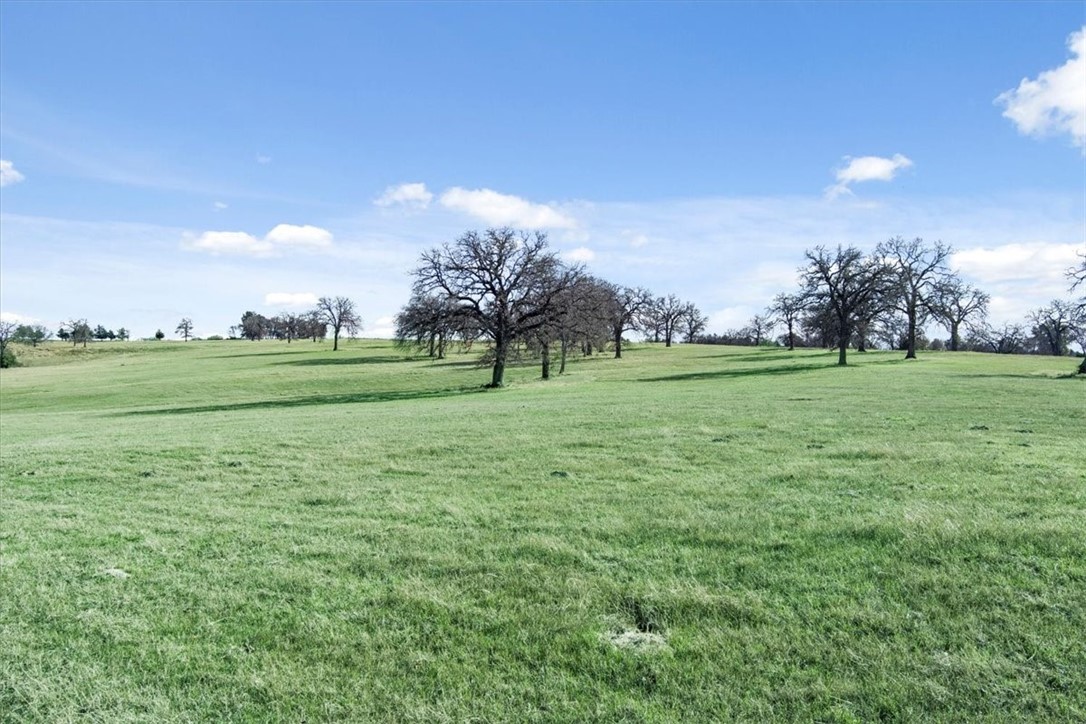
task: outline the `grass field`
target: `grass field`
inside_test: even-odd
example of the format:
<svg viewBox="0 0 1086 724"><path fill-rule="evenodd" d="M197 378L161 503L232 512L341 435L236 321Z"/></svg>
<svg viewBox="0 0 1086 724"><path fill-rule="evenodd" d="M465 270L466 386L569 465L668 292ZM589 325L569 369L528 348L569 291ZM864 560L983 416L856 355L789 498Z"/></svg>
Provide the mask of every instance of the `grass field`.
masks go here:
<svg viewBox="0 0 1086 724"><path fill-rule="evenodd" d="M1069 377L1073 360L942 353L907 362L897 353L851 354L848 368L837 368L835 352L635 345L621 359L578 359L564 377L542 383L535 366L511 369L507 390L482 390L490 375L456 354L443 363L408 359L388 342L365 341L332 354L330 345L230 342L92 345L87 351L56 345L20 356L31 365L0 374L0 565L0 718L6 721L730 721L1084 721L1086 711L1086 380Z"/></svg>

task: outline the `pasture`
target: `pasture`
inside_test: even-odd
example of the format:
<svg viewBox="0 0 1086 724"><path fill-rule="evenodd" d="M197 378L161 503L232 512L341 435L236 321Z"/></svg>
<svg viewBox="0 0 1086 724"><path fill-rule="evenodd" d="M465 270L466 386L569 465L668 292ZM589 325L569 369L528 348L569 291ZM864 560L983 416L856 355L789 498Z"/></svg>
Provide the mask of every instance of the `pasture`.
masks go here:
<svg viewBox="0 0 1086 724"><path fill-rule="evenodd" d="M1086 379L1071 378L1072 359L927 352L907 363L899 352L850 353L850 367L837 369L832 351L635 344L621 358L573 359L567 375L543 383L536 365L510 368L506 390L483 390L490 373L455 352L447 360L409 359L388 341L351 341L335 354L329 344L266 342L114 343L75 349L57 343L19 355L29 366L0 373L0 719L7 721L645 721L816 720L1070 721L1086 719Z"/></svg>

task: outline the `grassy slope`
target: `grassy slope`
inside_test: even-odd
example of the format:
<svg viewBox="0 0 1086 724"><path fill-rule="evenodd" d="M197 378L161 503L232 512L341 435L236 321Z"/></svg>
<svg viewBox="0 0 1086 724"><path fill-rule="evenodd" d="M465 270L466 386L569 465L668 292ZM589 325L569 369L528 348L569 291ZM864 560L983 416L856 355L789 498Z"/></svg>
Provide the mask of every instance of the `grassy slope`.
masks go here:
<svg viewBox="0 0 1086 724"><path fill-rule="evenodd" d="M455 357L444 364L405 360L386 342L353 343L336 355L325 345L222 342L45 349L35 362L77 361L2 372L2 522L0 536L0 716L21 719L303 719L479 720L934 719L1086 719L1086 484L1082 464L1085 381L1058 377L1074 366L1067 360L940 353L906 364L897 352L855 355L851 368L834 368L834 354L697 347L631 349L623 360L581 360L561 379L540 383L536 368L513 369L506 391L478 391L488 375ZM605 634L628 629L662 633L668 648L643 652L615 649Z"/></svg>

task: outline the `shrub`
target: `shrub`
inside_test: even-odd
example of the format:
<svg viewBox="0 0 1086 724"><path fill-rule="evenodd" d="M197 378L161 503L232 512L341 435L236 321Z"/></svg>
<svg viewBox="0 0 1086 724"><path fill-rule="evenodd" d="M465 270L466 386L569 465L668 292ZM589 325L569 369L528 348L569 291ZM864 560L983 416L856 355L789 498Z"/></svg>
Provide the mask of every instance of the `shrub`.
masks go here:
<svg viewBox="0 0 1086 724"><path fill-rule="evenodd" d="M0 354L0 368L10 368L20 366L13 351L9 346L5 346Z"/></svg>

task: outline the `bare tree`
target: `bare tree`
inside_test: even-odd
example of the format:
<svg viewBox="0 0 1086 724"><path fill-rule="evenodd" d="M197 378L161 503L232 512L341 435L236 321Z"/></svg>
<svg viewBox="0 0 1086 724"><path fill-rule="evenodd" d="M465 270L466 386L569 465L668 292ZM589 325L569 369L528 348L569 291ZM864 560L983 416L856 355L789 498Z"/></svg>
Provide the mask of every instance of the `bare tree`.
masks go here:
<svg viewBox="0 0 1086 724"><path fill-rule="evenodd" d="M518 340L523 340L551 319L556 297L581 275L580 267L566 267L547 247L547 236L541 232L532 233L505 228L491 228L482 233L469 231L452 243L424 252L414 273L416 295L437 291L453 300L493 342L493 363L491 387L503 387L505 367L511 346Z"/></svg>
<svg viewBox="0 0 1086 724"><path fill-rule="evenodd" d="M764 340L767 338L776 322L767 313L753 316L748 323L747 331L752 339L754 346L760 346Z"/></svg>
<svg viewBox="0 0 1086 724"><path fill-rule="evenodd" d="M73 347L81 342L85 348L89 340L92 336L92 330L86 319L75 319L73 318L64 323L62 326L68 336L68 339L73 342Z"/></svg>
<svg viewBox="0 0 1086 724"><path fill-rule="evenodd" d="M892 269L877 258L870 258L854 247L843 248L839 245L834 253L820 246L804 253L809 263L800 269L805 286L805 297L815 303L825 304L836 324L837 345L839 352L838 365L847 365L847 347L856 325L860 311L886 292Z"/></svg>
<svg viewBox="0 0 1086 724"><path fill-rule="evenodd" d="M946 263L952 251L951 247L939 241L929 246L919 237L908 242L901 237L895 237L880 245L877 251L893 269L893 291L887 300L890 306L903 314L906 320L906 359L916 359L917 336L918 326L922 325L930 311L936 308L937 293L941 285L949 279L950 273Z"/></svg>
<svg viewBox="0 0 1086 724"><path fill-rule="evenodd" d="M189 318L183 318L176 327L175 332L183 337L184 341L188 342L193 330L193 321Z"/></svg>
<svg viewBox="0 0 1086 724"><path fill-rule="evenodd" d="M362 319L357 313L353 301L345 296L319 298L317 307L314 311L318 319L333 329L333 351L338 351L338 342L341 332L346 331L349 335L362 327Z"/></svg>
<svg viewBox="0 0 1086 724"><path fill-rule="evenodd" d="M682 319L686 309L686 304L675 295L671 294L666 297L657 298L655 305L664 337L665 347L671 347L677 329Z"/></svg>
<svg viewBox="0 0 1086 724"><path fill-rule="evenodd" d="M641 315L653 302L653 298L650 292L644 288L621 287L614 285L610 285L611 294L608 306L611 332L615 350L615 359L622 358L622 336L624 332L636 329Z"/></svg>
<svg viewBox="0 0 1086 724"><path fill-rule="evenodd" d="M1058 356L1068 354L1068 342L1083 324L1082 316L1074 303L1061 300L1053 300L1048 306L1032 311L1029 315L1029 320L1033 325L1033 332L1043 342L1049 354Z"/></svg>
<svg viewBox="0 0 1086 724"><path fill-rule="evenodd" d="M679 323L685 343L693 343L706 328L708 323L708 319L692 302L684 305L682 316Z"/></svg>
<svg viewBox="0 0 1086 724"><path fill-rule="evenodd" d="M803 312L807 307L807 303L802 294L794 294L780 293L774 299L767 311L778 319L787 329L787 342L789 351L793 351L795 347L795 328Z"/></svg>
<svg viewBox="0 0 1086 724"><path fill-rule="evenodd" d="M950 277L939 284L935 291L933 310L936 316L950 332L949 351L958 351L960 344L960 333L963 325L972 320L979 325L987 314L989 295L963 282L956 277Z"/></svg>

